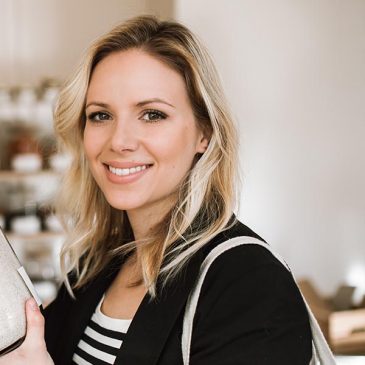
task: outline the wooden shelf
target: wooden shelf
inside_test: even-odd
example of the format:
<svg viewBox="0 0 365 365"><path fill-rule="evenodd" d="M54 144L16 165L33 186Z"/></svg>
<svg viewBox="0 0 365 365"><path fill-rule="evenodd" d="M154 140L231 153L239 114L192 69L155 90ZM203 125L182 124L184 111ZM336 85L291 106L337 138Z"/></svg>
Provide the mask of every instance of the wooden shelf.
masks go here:
<svg viewBox="0 0 365 365"><path fill-rule="evenodd" d="M337 365L354 365L365 364L365 356L335 356L336 362Z"/></svg>
<svg viewBox="0 0 365 365"><path fill-rule="evenodd" d="M45 178L49 177L56 178L60 177L62 175L58 172L53 170L43 170L32 172L20 172L9 170L0 170L0 183L9 181L18 180L19 182L19 179L25 180L29 178Z"/></svg>
<svg viewBox="0 0 365 365"><path fill-rule="evenodd" d="M12 232L7 232L5 233L10 242L13 240L34 240L47 240L56 239L64 237L64 233L60 232L43 231L38 233L27 235L14 233Z"/></svg>

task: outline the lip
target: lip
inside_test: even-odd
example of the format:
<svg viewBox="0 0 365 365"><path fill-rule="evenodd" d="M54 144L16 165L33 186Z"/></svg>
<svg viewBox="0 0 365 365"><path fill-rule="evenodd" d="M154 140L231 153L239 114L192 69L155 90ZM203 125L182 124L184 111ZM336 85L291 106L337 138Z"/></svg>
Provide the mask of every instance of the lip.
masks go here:
<svg viewBox="0 0 365 365"><path fill-rule="evenodd" d="M110 165L117 168L131 168L137 166L146 165L147 167L146 169L139 171L129 175L123 176L119 176L112 173L109 169L108 165L104 163L104 167L106 174L107 179L111 182L115 184L127 184L132 183L138 180L147 173L150 169L152 165L150 164L142 164L144 163L139 164L129 165L131 167L126 167L126 164L119 163L117 167L114 163ZM121 165L124 167L119 167Z"/></svg>
<svg viewBox="0 0 365 365"><path fill-rule="evenodd" d="M123 162L117 161L111 160L113 161L106 161L102 163L105 165L111 166L115 168L119 168L123 169L136 167L145 165L149 167L149 166L153 165L151 163L139 162Z"/></svg>

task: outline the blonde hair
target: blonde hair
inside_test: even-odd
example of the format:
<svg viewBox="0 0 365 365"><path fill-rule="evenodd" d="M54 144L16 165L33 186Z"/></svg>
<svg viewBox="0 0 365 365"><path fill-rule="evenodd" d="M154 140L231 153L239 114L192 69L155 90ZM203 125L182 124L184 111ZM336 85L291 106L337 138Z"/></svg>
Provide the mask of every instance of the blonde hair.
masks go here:
<svg viewBox="0 0 365 365"><path fill-rule="evenodd" d="M139 255L144 281L152 298L155 294L157 278L161 275L164 283L174 277L193 254L220 232L228 228L236 202L237 160L237 137L235 127L227 105L217 72L207 51L194 34L181 24L171 21L160 21L152 16L140 16L131 19L116 27L93 44L73 79L63 88L55 111L55 129L62 146L72 155L72 164L65 176L57 206L58 213L67 224L67 238L61 253L61 271L67 288L73 297L73 289L81 288L103 270L114 257L134 250L139 245ZM85 99L91 74L98 63L109 54L133 48L139 49L156 58L178 72L184 79L191 104L198 126L211 138L206 152L197 158L192 168L181 183L176 204L154 229L150 237L141 242L136 242L125 211L119 211L109 205L90 172L83 148L83 133L85 122ZM75 271L76 278L71 285L68 276L69 271Z"/></svg>

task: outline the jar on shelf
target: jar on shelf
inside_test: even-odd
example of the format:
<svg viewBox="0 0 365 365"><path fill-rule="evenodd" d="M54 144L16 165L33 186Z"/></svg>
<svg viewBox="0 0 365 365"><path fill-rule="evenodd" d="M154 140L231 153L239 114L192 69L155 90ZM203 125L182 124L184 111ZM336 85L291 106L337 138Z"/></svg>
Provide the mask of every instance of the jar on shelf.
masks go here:
<svg viewBox="0 0 365 365"><path fill-rule="evenodd" d="M39 208L37 201L31 199L34 194L34 191L31 187L24 183L19 183L8 188L7 215L7 229L19 235L32 235L40 232L42 227L41 223L41 219L38 213Z"/></svg>
<svg viewBox="0 0 365 365"><path fill-rule="evenodd" d="M30 235L38 233L41 231L41 221L39 217L35 214L31 215L17 216L12 219L10 225L12 233L13 232L20 235Z"/></svg>
<svg viewBox="0 0 365 365"><path fill-rule="evenodd" d="M53 111L55 104L57 98L60 90L56 87L48 87L43 89L42 95L38 100L36 104L35 113L35 122L40 126L42 130L53 133Z"/></svg>
<svg viewBox="0 0 365 365"><path fill-rule="evenodd" d="M22 86L19 90L17 95L15 99L16 112L15 113L16 119L20 122L26 124L30 124L34 123L35 113L36 113L37 95L36 91L33 87L29 86Z"/></svg>
<svg viewBox="0 0 365 365"><path fill-rule="evenodd" d="M71 163L71 157L70 155L65 153L58 152L53 154L52 154L49 159L49 165L52 170L63 173L70 167Z"/></svg>
<svg viewBox="0 0 365 365"><path fill-rule="evenodd" d="M9 153L11 161L11 166L13 170L21 172L32 172L40 170L42 167L42 157L39 151L37 142L30 132L26 130L24 130L10 142L9 147Z"/></svg>

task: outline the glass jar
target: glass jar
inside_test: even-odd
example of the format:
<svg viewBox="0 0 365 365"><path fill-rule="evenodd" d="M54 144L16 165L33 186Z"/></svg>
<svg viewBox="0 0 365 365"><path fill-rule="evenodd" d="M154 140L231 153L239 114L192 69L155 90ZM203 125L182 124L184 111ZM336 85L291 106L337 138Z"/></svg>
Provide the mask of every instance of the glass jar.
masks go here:
<svg viewBox="0 0 365 365"><path fill-rule="evenodd" d="M40 306L41 303L34 289L30 280L3 232L0 228L0 356L18 347L24 340L26 332L26 327L25 304L26 300L33 296Z"/></svg>

